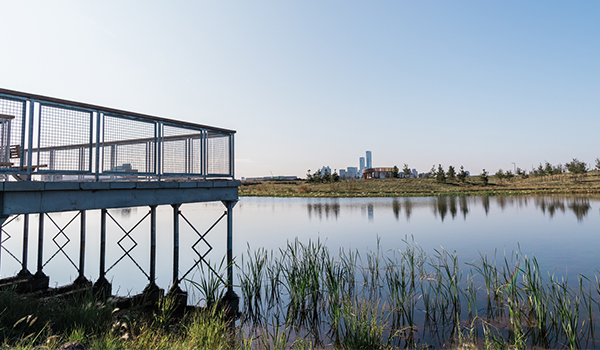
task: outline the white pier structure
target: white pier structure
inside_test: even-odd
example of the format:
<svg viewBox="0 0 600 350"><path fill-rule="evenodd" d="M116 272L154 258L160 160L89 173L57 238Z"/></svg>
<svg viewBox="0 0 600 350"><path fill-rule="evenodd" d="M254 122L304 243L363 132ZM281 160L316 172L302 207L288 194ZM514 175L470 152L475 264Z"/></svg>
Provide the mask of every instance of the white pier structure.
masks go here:
<svg viewBox="0 0 600 350"><path fill-rule="evenodd" d="M159 290L156 284L156 207L169 204L173 209L173 263L172 292L180 293L179 284L191 270L200 264L208 264L204 259L207 253L198 251L198 243L203 242L212 250L206 236L220 220L227 218L227 231L224 238L227 242L227 298L237 298L233 290L232 213L238 198L239 181L234 178L234 139L235 131L26 93L0 89L0 237L0 270L4 259L16 259L22 267L17 276L4 280L0 283L23 283L30 289L47 288L49 278L42 272L45 264L59 254L65 256L79 274L75 284L90 283L85 277L86 233L86 211L100 209L99 242L90 243L100 245L99 277L94 284L96 290L108 295L112 287L105 277L108 270L116 266L124 258L130 258L148 279L147 292ZM116 242L123 256L110 266L106 265L106 217L115 220L106 209L148 206L149 212L142 220L150 220L150 266L141 267L130 254L131 250ZM224 203L224 213L206 232L193 229L198 235L196 243L192 248L197 255L194 266L179 268L179 219L189 222L180 212L182 204L218 201ZM60 245L55 237L65 234L62 227L50 243L56 245L56 253L48 258L43 257L45 220L51 219L52 212L76 211L80 227L80 237L66 237L67 242ZM30 243L29 214L38 214L37 251L37 265L34 273L30 272L28 249ZM17 234L5 232L5 225L22 216L22 253L12 252L5 248L6 240L19 238ZM78 242L80 246L78 257L69 256L63 248L68 242ZM131 235L124 230L122 240Z"/></svg>

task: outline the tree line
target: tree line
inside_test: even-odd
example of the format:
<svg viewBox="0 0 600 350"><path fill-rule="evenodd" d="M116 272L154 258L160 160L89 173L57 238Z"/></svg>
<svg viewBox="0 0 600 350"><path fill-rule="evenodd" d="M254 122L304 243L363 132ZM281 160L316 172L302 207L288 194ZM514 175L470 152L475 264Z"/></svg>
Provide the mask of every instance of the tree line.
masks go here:
<svg viewBox="0 0 600 350"><path fill-rule="evenodd" d="M314 174L311 174L310 168L307 172L306 179L307 182L316 183L327 183L338 182L340 181L340 177L336 170L331 174L326 168L323 172L321 169L317 170Z"/></svg>
<svg viewBox="0 0 600 350"><path fill-rule="evenodd" d="M553 165L547 161L541 163L536 167L532 167L532 170L528 172L516 166L515 171L499 169L494 175L498 180L512 179L518 176L523 178L562 174L569 173L573 175L584 175L589 171L593 169L586 163L574 157L571 161L564 164ZM447 172L440 163L436 168L435 164L425 176L433 178L439 183L443 183L456 180L462 183L465 183L469 175L462 164L458 172L454 166L449 166ZM324 183L339 182L341 179L335 168L332 174L326 168L323 172L320 168L313 175L309 169L306 176L307 182L320 183ZM394 166L391 174L393 178L400 178L401 176L405 178L410 178L413 174L408 164L404 163L402 170ZM484 168L479 177L484 186L489 183L489 173ZM596 158L595 163L595 170L600 170L600 158Z"/></svg>

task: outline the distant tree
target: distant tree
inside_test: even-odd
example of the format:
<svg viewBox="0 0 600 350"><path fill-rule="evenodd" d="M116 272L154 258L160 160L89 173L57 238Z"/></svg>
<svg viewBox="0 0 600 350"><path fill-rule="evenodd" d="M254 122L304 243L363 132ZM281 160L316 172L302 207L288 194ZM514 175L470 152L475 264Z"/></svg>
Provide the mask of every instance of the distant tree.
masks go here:
<svg viewBox="0 0 600 350"><path fill-rule="evenodd" d="M516 171L516 175L518 176L522 176L524 178L528 178L529 176L526 171L521 169L522 168L517 167Z"/></svg>
<svg viewBox="0 0 600 350"><path fill-rule="evenodd" d="M338 174L336 169L334 169L334 171L331 177L331 180L330 181L334 182L338 182L340 181L340 177L339 174Z"/></svg>
<svg viewBox="0 0 600 350"><path fill-rule="evenodd" d="M308 169L307 172L306 177L306 181L309 182L313 182L313 180L310 169Z"/></svg>
<svg viewBox="0 0 600 350"><path fill-rule="evenodd" d="M326 183L331 181L331 175L327 169L326 168L323 174L322 173L322 178L323 182L325 182Z"/></svg>
<svg viewBox="0 0 600 350"><path fill-rule="evenodd" d="M437 176L437 172L435 166L436 165L432 165L432 167L429 172L429 173L431 177L435 177Z"/></svg>
<svg viewBox="0 0 600 350"><path fill-rule="evenodd" d="M464 167L465 166L461 165L460 170L457 176L459 181L463 183L466 181L467 175L468 177L466 170L465 172Z"/></svg>
<svg viewBox="0 0 600 350"><path fill-rule="evenodd" d="M438 167L435 177L436 177L436 181L439 183L445 183L447 178L446 175L446 174L441 164L439 164Z"/></svg>
<svg viewBox="0 0 600 350"><path fill-rule="evenodd" d="M456 177L456 172L454 166L449 166L449 168L447 174L448 178L451 179L455 179Z"/></svg>
<svg viewBox="0 0 600 350"><path fill-rule="evenodd" d="M533 171L534 175L538 176L542 176L546 175L544 168L541 163L540 163L538 167Z"/></svg>
<svg viewBox="0 0 600 350"><path fill-rule="evenodd" d="M517 167L516 170L516 175L520 176L525 174L525 172L519 167Z"/></svg>
<svg viewBox="0 0 600 350"><path fill-rule="evenodd" d="M552 165L549 162L545 161L544 169L544 173L547 175L553 175L554 169Z"/></svg>
<svg viewBox="0 0 600 350"><path fill-rule="evenodd" d="M409 178L411 175L411 171L408 165L409 164L404 163L403 169L402 170L402 174L403 174L405 178Z"/></svg>
<svg viewBox="0 0 600 350"><path fill-rule="evenodd" d="M484 168L481 174L480 173L480 178L483 184L483 186L487 186L489 182L488 174Z"/></svg>
<svg viewBox="0 0 600 350"><path fill-rule="evenodd" d="M392 177L394 178L398 178L399 176L399 170L397 166L394 166L392 170Z"/></svg>
<svg viewBox="0 0 600 350"><path fill-rule="evenodd" d="M505 177L505 175L502 169L500 169L495 173L495 177L499 180L503 180Z"/></svg>
<svg viewBox="0 0 600 350"><path fill-rule="evenodd" d="M510 180L511 179L515 177L515 176L512 172L511 170L507 170L505 173L505 178Z"/></svg>
<svg viewBox="0 0 600 350"><path fill-rule="evenodd" d="M587 165L584 161L580 161L576 158L572 158L574 159L569 163L566 163L566 167L569 172L573 174L585 174L588 170Z"/></svg>
<svg viewBox="0 0 600 350"><path fill-rule="evenodd" d="M600 170L600 158L596 158L595 162L596 162L595 166L597 170Z"/></svg>
<svg viewBox="0 0 600 350"><path fill-rule="evenodd" d="M322 173L321 169L319 169L313 174L312 178L312 182L322 182L323 180Z"/></svg>

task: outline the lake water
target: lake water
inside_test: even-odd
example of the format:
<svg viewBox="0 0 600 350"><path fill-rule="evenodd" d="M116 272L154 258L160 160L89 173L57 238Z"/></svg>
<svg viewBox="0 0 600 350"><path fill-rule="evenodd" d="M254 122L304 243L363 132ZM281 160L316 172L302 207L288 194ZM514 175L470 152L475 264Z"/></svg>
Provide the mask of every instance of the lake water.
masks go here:
<svg viewBox="0 0 600 350"><path fill-rule="evenodd" d="M600 266L600 200L589 197L519 197L354 198L262 198L242 197L234 210L234 254L238 256L259 247L276 250L297 238L301 242L321 240L333 254L340 248L356 250L362 253L376 249L378 241L384 252L403 247L405 239L414 240L430 256L436 248L457 252L461 263L471 262L483 254L500 257L517 250L529 256L536 255L541 269L560 276L593 275ZM172 208L168 206L158 207L157 268L157 284L165 289L170 285L172 273ZM129 258L125 257L106 274L113 284L113 293L124 295L140 292L148 282L146 277ZM5 226L3 249L0 258L0 277L9 277L20 271L20 264L8 254L6 248L20 259L23 221L21 217ZM221 215L226 208L220 202L182 205L182 214L203 234ZM85 276L94 281L98 278L99 254L99 211L89 211L87 215L87 244ZM67 284L77 277L77 271L60 252L44 266L44 272L50 276L51 286ZM130 253L147 274L149 269L149 220L145 219L131 234L138 244ZM213 249L206 257L218 265L226 252L226 223L223 219L206 237ZM191 247L199 236L182 219L181 224L181 274L193 264L195 256ZM123 252L115 243L123 236L118 226L109 219L107 237L107 268L119 259ZM124 210L110 210L111 214L125 230L130 230L149 210L141 207ZM79 232L78 218L63 231L71 241L64 247L73 262L78 263ZM35 272L37 252L37 215L30 215L29 270ZM44 262L57 251L51 240L59 230L46 218ZM59 213L50 215L58 226L65 226L77 213ZM127 249L134 244L126 238L122 243ZM192 278L201 272L195 268L188 277ZM56 240L60 245L67 240L59 235Z"/></svg>

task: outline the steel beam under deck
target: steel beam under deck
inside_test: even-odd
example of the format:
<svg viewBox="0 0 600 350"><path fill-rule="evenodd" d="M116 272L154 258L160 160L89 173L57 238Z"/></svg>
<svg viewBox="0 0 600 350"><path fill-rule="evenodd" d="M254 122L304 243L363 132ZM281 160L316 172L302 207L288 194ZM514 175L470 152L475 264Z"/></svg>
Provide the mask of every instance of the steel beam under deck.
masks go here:
<svg viewBox="0 0 600 350"><path fill-rule="evenodd" d="M235 179L230 181L167 182L71 182L0 182L0 220L4 221L11 215L35 213L43 213L84 210L162 205L218 201L234 201L238 199L238 187L241 183Z"/></svg>

